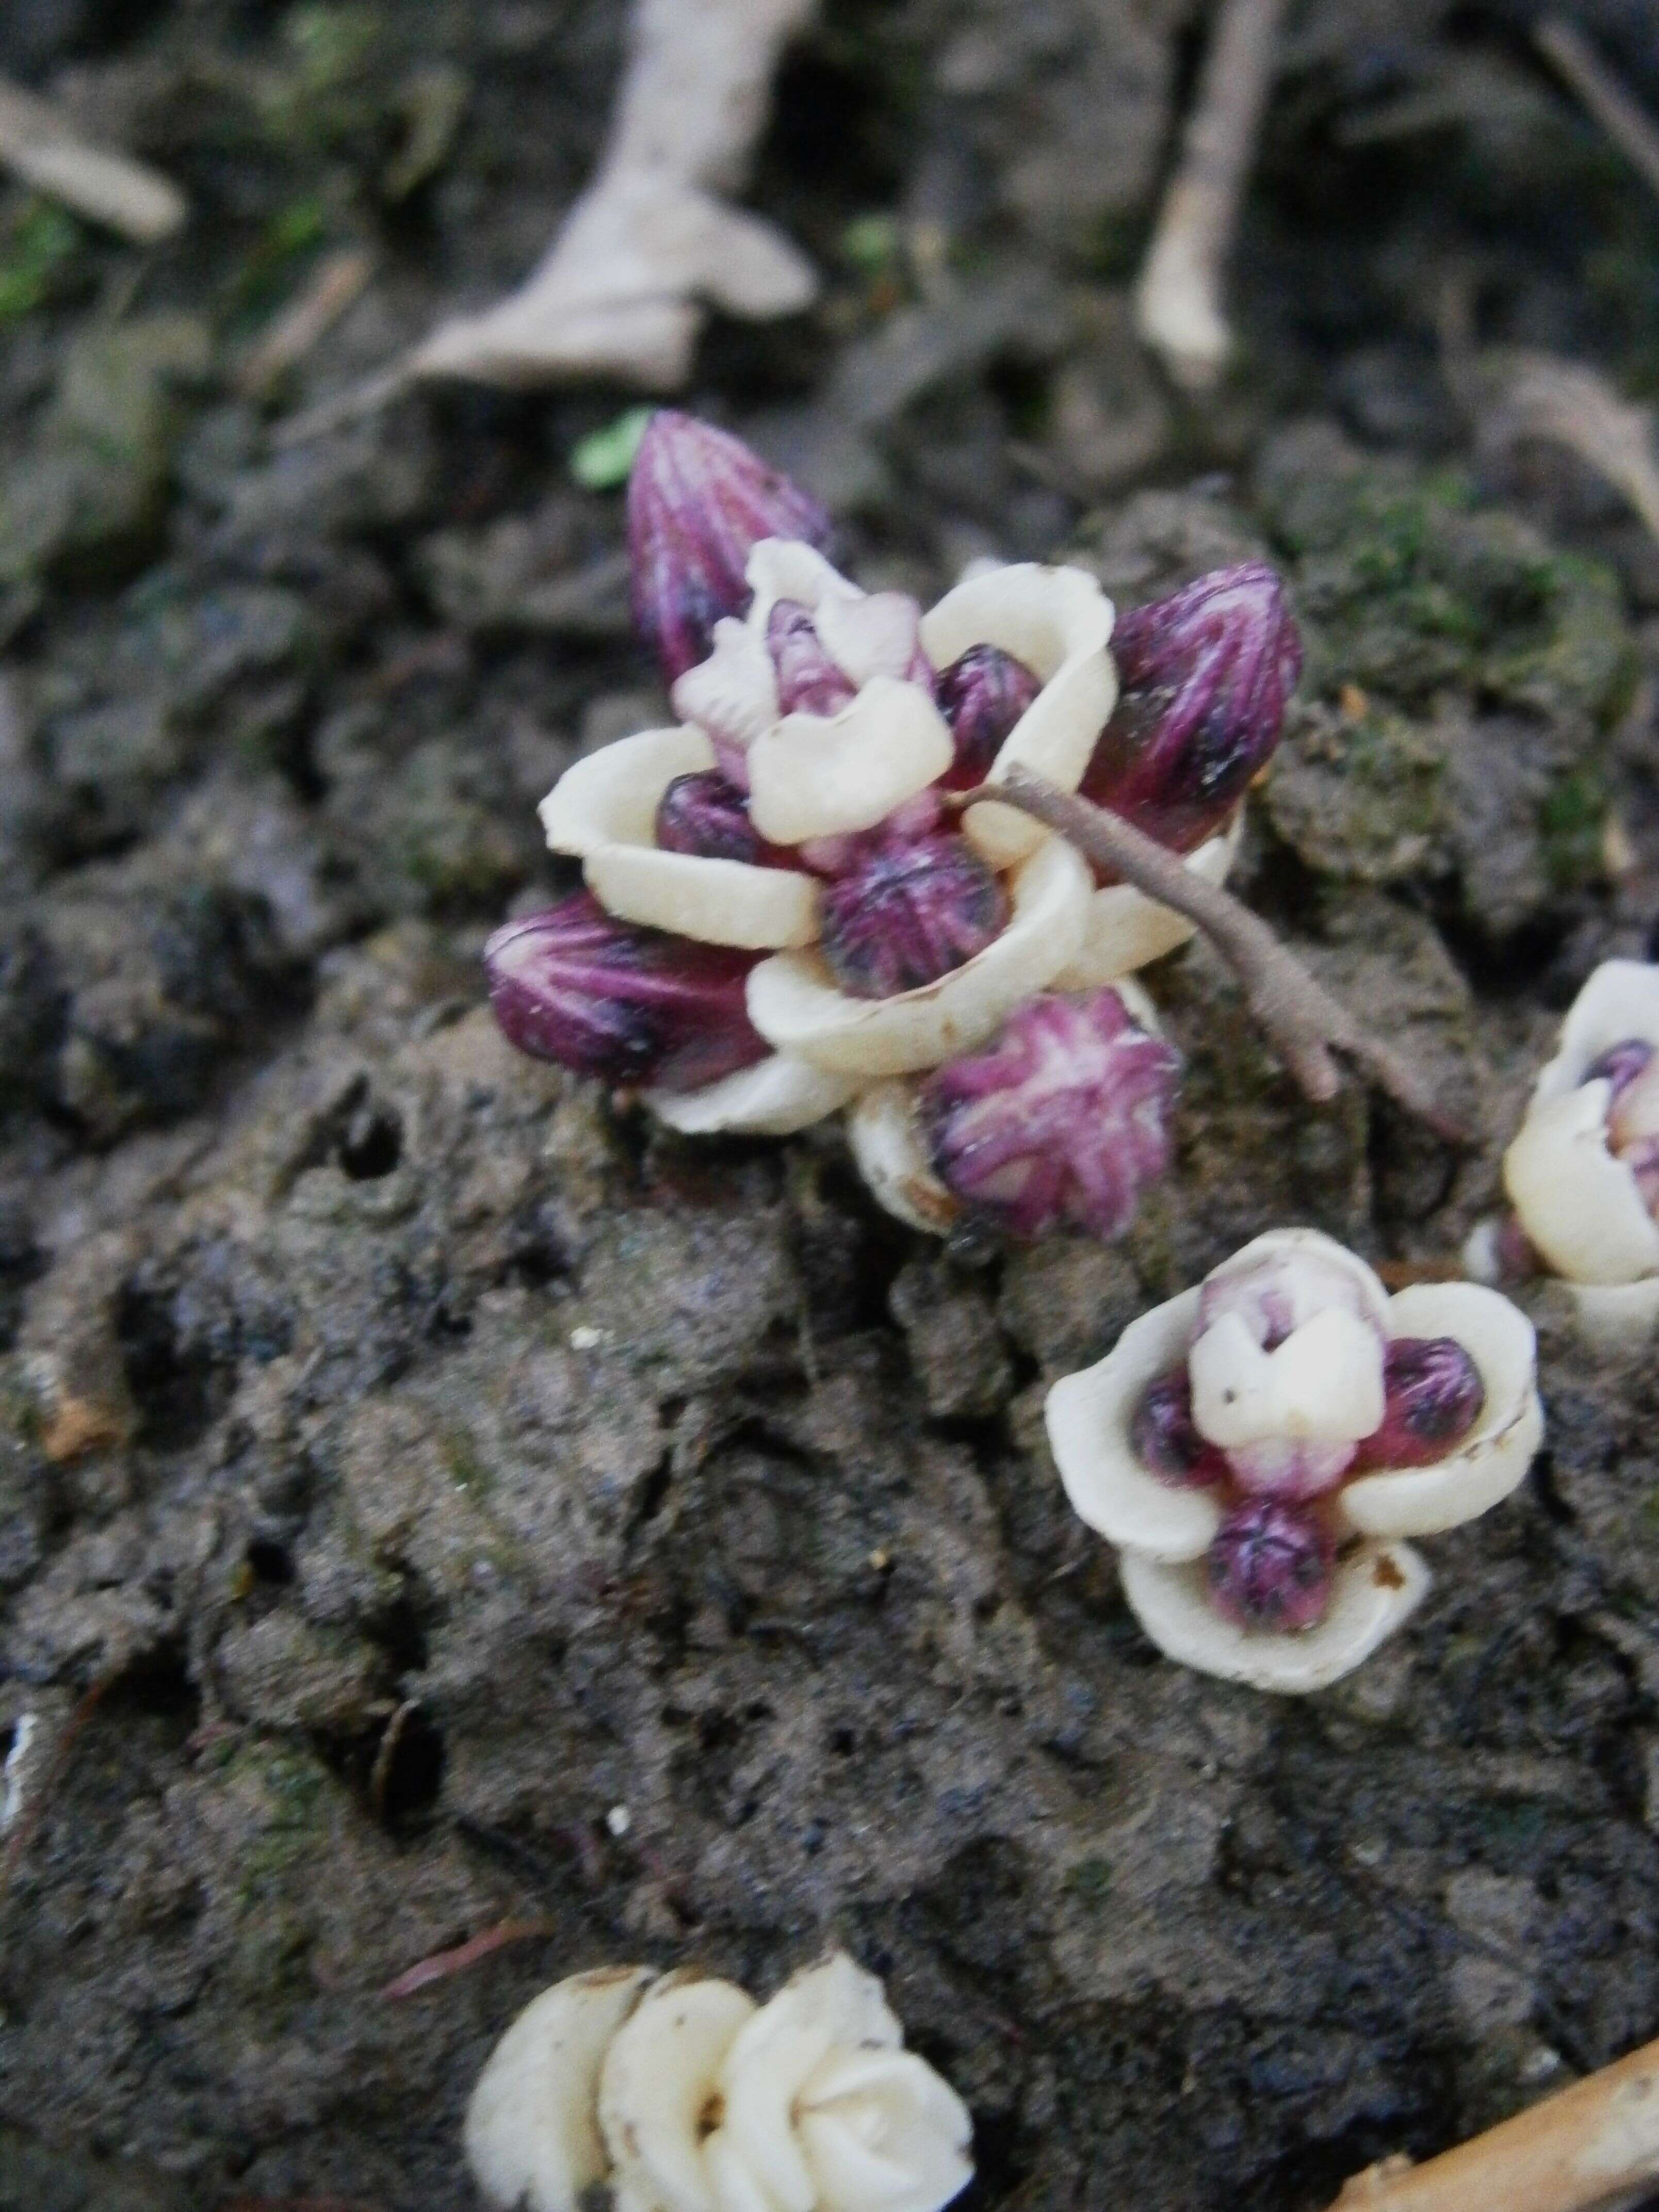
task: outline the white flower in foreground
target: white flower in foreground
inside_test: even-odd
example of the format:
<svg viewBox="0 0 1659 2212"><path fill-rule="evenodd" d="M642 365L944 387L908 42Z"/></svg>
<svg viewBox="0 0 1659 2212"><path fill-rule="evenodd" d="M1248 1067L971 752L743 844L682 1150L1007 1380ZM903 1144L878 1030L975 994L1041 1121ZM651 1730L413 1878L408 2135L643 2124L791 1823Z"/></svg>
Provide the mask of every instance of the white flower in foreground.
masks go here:
<svg viewBox="0 0 1659 2212"><path fill-rule="evenodd" d="M1641 1341L1659 1321L1659 966L1620 959L1604 963L1591 975L1564 1020L1556 1054L1540 1073L1520 1129L1504 1156L1504 1181L1521 1230L1550 1270L1568 1284L1588 1335L1609 1347Z"/></svg>
<svg viewBox="0 0 1659 2212"><path fill-rule="evenodd" d="M1496 1291L1469 1283L1416 1285L1389 1297L1365 1263L1318 1231L1291 1229L1261 1236L1194 1288L1141 1316L1103 1361L1054 1385L1046 1407L1049 1440L1069 1499L1082 1518L1120 1548L1123 1591L1146 1631L1171 1658L1222 1677L1283 1693L1317 1690L1352 1670L1412 1613L1429 1586L1427 1569L1403 1537L1434 1534L1482 1514L1520 1484L1542 1437L1532 1326Z"/></svg>
<svg viewBox="0 0 1659 2212"><path fill-rule="evenodd" d="M467 2109L465 2142L471 2171L489 2203L504 2212L580 2212L585 2191L608 2183L617 2212L939 2212L971 2179L969 2115L958 2097L903 2041L878 1980L841 1954L795 1976L763 2008L731 1983L688 1972L654 1978L648 1969L623 1968L574 1976L543 1993L511 2024L486 2064Z"/></svg>

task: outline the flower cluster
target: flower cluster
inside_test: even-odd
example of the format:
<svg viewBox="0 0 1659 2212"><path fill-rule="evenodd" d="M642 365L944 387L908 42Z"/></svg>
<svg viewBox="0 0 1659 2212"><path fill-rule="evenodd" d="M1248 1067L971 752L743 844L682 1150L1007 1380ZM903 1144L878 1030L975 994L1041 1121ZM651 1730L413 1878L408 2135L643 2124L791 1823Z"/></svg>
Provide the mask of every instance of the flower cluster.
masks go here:
<svg viewBox="0 0 1659 2212"><path fill-rule="evenodd" d="M839 1954L795 1977L763 2008L731 1983L686 1971L654 1977L648 1969L624 1967L574 1975L544 1992L508 2027L476 2085L465 2123L467 2160L486 2201L507 2212L580 2212L608 2184L607 2202L642 2212L939 2212L972 2179L969 2118L959 2098L922 2058L903 2049L902 2032L877 1980Z"/></svg>
<svg viewBox="0 0 1659 2212"><path fill-rule="evenodd" d="M1473 1271L1493 1278L1537 1262L1566 1283L1585 1331L1595 1342L1613 1349L1646 1340L1659 1320L1659 966L1618 959L1595 969L1565 1018L1555 1054L1540 1072L1520 1129L1504 1158L1504 1182L1516 1216L1512 1224L1484 1224L1466 1255Z"/></svg>
<svg viewBox="0 0 1659 2212"><path fill-rule="evenodd" d="M1192 1290L1140 1316L1103 1361L1054 1385L1046 1405L1049 1440L1070 1501L1083 1520L1120 1547L1123 1592L1147 1633L1170 1656L1202 1670L1279 1692L1310 1692L1351 1671L1412 1612L1427 1589L1427 1569L1402 1538L1440 1532L1485 1512L1519 1484L1542 1438L1532 1325L1504 1296L1473 1283L1417 1284L1389 1297L1370 1267L1319 1231L1290 1229L1260 1236Z"/></svg>
<svg viewBox="0 0 1659 2212"><path fill-rule="evenodd" d="M935 1230L969 1208L1031 1237L1064 1220L1110 1237L1126 1225L1140 1187L1167 1164L1177 1062L1126 976L1190 935L1190 925L1126 884L1098 881L1072 847L994 798L952 803L1022 769L1119 808L1218 881L1236 850L1243 790L1273 750L1301 653L1276 575L1258 563L1218 573L1125 618L1113 660L1114 608L1084 570L1021 562L970 575L927 612L902 592L860 591L824 557L828 520L810 500L724 433L665 411L647 430L629 489L630 546L640 629L660 652L678 721L609 744L569 769L540 809L550 847L581 861L586 892L498 931L485 951L493 1001L507 1035L529 1052L640 1091L659 1117L682 1132L785 1134L850 1106L856 1152L884 1204Z"/></svg>

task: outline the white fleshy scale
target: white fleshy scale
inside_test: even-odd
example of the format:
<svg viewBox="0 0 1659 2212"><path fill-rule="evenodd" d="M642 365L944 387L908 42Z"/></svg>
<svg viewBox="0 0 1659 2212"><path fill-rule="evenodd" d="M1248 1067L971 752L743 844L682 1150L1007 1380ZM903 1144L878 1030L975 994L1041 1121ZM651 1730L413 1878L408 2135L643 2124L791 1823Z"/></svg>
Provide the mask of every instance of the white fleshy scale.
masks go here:
<svg viewBox="0 0 1659 2212"><path fill-rule="evenodd" d="M758 866L742 861L672 852L637 845L611 844L590 853L584 864L584 880L602 907L621 920L679 934L705 943L753 951L801 948L815 943L819 933L819 888L815 879L801 872Z"/></svg>
<svg viewBox="0 0 1659 2212"><path fill-rule="evenodd" d="M1091 884L1086 866L1072 848L1051 837L1013 874L1010 920L992 942L963 965L914 990L882 1000L860 999L838 990L820 957L810 952L781 954L759 963L748 978L747 995L750 1020L771 1045L831 1070L872 1079L932 1067L985 1042L1015 1007L1043 988L1077 951Z"/></svg>
<svg viewBox="0 0 1659 2212"><path fill-rule="evenodd" d="M848 1134L854 1158L867 1187L884 1210L908 1225L928 1234L946 1236L962 1218L962 1204L934 1173L916 1121L914 1085L895 1080L875 1084L861 1092L848 1117Z"/></svg>
<svg viewBox="0 0 1659 2212"><path fill-rule="evenodd" d="M1082 1519L1118 1547L1124 1593L1145 1630L1170 1657L1226 1679L1287 1694L1320 1689L1360 1663L1414 1608L1429 1584L1426 1566L1399 1538L1433 1534L1480 1516L1516 1490L1537 1451L1543 1432L1531 1322L1498 1291L1471 1283L1414 1285L1389 1297L1366 1263L1318 1231L1268 1231L1190 1289L1137 1319L1102 1361L1053 1385L1046 1405L1049 1442L1069 1500ZM1471 1428L1437 1460L1423 1466L1368 1467L1354 1445L1383 1429L1382 1377L1390 1340L1455 1341L1479 1374L1482 1402ZM1328 1593L1317 1619L1293 1627L1242 1624L1218 1597L1211 1572L1237 1511L1279 1514L1289 1526L1322 1530L1333 1562ZM1133 1425L1149 1386L1185 1368L1195 1435L1235 1455L1203 1489L1161 1480L1136 1450ZM1296 1487L1311 1461L1316 1479Z"/></svg>
<svg viewBox="0 0 1659 2212"><path fill-rule="evenodd" d="M734 1984L687 1971L655 1978L641 1968L574 1977L538 1997L509 2028L483 2070L468 2111L465 2141L470 2165L487 2200L501 2212L577 2212L599 2184L625 2212L938 2212L971 2179L969 2116L959 2099L927 2063L908 2050L878 1981L840 1954L795 1976L763 2008Z"/></svg>
<svg viewBox="0 0 1659 2212"><path fill-rule="evenodd" d="M792 1055L775 1054L700 1090L682 1093L647 1091L643 1103L667 1126L687 1135L744 1134L781 1136L794 1133L836 1112L857 1095L857 1079L831 1073Z"/></svg>
<svg viewBox="0 0 1659 2212"><path fill-rule="evenodd" d="M1020 766L1066 790L1076 790L1117 698L1117 677L1108 650L1115 611L1095 578L1081 568L1025 562L1006 565L960 583L922 617L920 637L933 665L943 669L976 645L994 645L1031 670L1042 687L1004 741L986 780L994 784ZM993 866L1004 870L1030 854L1043 835L1041 826L1012 809L987 802L967 811L963 830Z"/></svg>
<svg viewBox="0 0 1659 2212"><path fill-rule="evenodd" d="M702 728L688 726L644 731L606 744L569 767L540 803L538 812L549 848L580 859L609 845L654 846L656 812L668 786L681 775L706 771L716 766L714 748Z"/></svg>
<svg viewBox="0 0 1659 2212"><path fill-rule="evenodd" d="M832 717L792 713L755 740L748 750L751 821L763 837L784 847L870 830L948 771L955 754L950 732L930 696L917 684L884 675L868 681L842 711Z"/></svg>
<svg viewBox="0 0 1659 2212"><path fill-rule="evenodd" d="M1056 988L1079 990L1121 982L1121 978L1187 944L1196 933L1196 924L1133 887L1121 883L1093 890L1083 945L1077 956L1055 979ZM1242 804L1224 831L1206 841L1186 857L1185 866L1203 881L1218 885L1225 881L1242 842L1245 812Z"/></svg>

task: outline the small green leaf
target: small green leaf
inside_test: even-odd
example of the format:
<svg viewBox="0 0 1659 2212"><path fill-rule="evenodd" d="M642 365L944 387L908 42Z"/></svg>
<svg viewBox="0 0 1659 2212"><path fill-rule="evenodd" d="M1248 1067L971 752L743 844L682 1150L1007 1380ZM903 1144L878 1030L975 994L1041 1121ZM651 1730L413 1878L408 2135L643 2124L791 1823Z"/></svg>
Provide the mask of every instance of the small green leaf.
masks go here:
<svg viewBox="0 0 1659 2212"><path fill-rule="evenodd" d="M846 260L868 276L876 276L889 271L899 255L900 236L898 223L890 214L871 213L854 219L844 228L840 239L841 251Z"/></svg>
<svg viewBox="0 0 1659 2212"><path fill-rule="evenodd" d="M609 424L579 441L569 454L568 469L573 480L584 489L597 491L613 489L625 484L647 428L655 410L647 406L629 409Z"/></svg>

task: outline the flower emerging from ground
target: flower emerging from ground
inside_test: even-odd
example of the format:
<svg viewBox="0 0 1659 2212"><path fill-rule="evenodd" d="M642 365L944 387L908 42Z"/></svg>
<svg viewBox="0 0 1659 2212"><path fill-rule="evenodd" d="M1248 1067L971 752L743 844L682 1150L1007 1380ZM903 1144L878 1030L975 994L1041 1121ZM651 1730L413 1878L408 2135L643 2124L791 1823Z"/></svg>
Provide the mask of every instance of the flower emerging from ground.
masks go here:
<svg viewBox="0 0 1659 2212"><path fill-rule="evenodd" d="M506 2212L577 2212L600 2197L633 2212L756 2212L788 2206L799 2212L940 2212L972 2179L969 2116L961 2100L924 2060L907 2049L878 1981L841 1954L795 1976L763 2007L732 1984L689 1970L662 1975L631 1966L575 1975L544 1991L509 2027L487 2063L469 2105L465 2130L468 2162L487 2202Z"/></svg>
<svg viewBox="0 0 1659 2212"><path fill-rule="evenodd" d="M647 430L629 490L629 536L640 629L661 657L678 720L603 747L567 771L540 810L550 847L582 864L586 898L498 933L489 951L493 1000L514 1042L582 1073L641 1085L651 1107L683 1131L787 1133L896 1081L929 1079L930 1177L1018 1235L1064 1221L1112 1236L1127 1223L1141 1186L1167 1164L1175 1060L1105 988L1186 938L1189 926L1128 885L1097 883L1073 848L993 794L1016 768L1069 791L1100 785L1201 870L1219 877L1235 848L1243 791L1272 750L1298 653L1276 577L1258 564L1218 573L1126 617L1130 684L1120 698L1110 605L1084 570L1021 562L975 574L927 611L902 592L863 592L824 558L828 520L814 502L726 433L667 411ZM700 1059L686 1025L704 1006L710 1032Z"/></svg>
<svg viewBox="0 0 1659 2212"><path fill-rule="evenodd" d="M1268 1231L1191 1290L1135 1321L1103 1361L1053 1386L1047 1406L1049 1438L1071 1503L1085 1521L1120 1547L1123 1591L1147 1633L1172 1658L1226 1678L1287 1693L1317 1689L1351 1670L1405 1620L1427 1589L1427 1569L1403 1537L1434 1534L1484 1513L1521 1482L1542 1437L1532 1326L1497 1291L1470 1283L1417 1285L1389 1297L1371 1268L1318 1231Z"/></svg>

